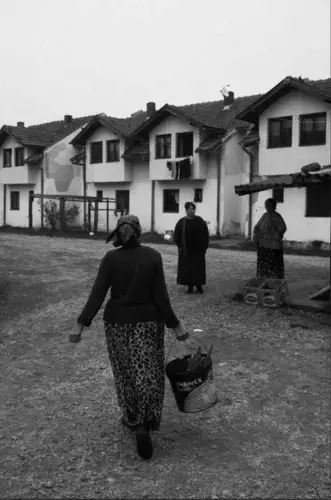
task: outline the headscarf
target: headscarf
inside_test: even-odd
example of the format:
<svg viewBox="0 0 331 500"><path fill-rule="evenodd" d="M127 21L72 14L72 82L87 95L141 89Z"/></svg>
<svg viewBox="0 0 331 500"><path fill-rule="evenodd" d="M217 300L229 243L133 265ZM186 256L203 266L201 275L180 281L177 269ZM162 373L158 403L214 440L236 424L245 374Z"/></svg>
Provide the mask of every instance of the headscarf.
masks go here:
<svg viewBox="0 0 331 500"><path fill-rule="evenodd" d="M106 240L106 243L109 243L116 235L116 238L113 244L116 248L117 247L124 245L133 238L139 238L141 234L142 230L138 217L131 215L125 215L118 220L116 228L109 235Z"/></svg>

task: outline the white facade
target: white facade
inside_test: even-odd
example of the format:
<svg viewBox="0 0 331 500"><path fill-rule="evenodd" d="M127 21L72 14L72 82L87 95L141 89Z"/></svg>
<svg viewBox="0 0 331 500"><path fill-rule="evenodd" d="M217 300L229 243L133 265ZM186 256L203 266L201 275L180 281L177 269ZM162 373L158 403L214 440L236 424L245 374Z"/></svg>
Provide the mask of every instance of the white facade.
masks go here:
<svg viewBox="0 0 331 500"><path fill-rule="evenodd" d="M217 206L218 192L217 169L220 168L220 231L222 236L233 235L244 235L248 202L245 198L239 199L234 192L234 186L238 183L244 183L249 181L249 159L238 143L241 137L237 132L232 133L228 138L223 141L220 166L218 167L216 157L206 153L196 153L195 151L202 139L199 129L176 117L171 116L165 119L149 133L150 149L150 177L155 181L155 231L162 234L167 230L173 230L179 218L185 215L184 205L188 201L194 201L194 189L203 189L203 201L197 204L197 215L201 216L208 224L210 235L215 235L217 231ZM176 157L176 133L193 132L193 144L192 177L188 179L173 180L167 166L167 161L177 161L181 159ZM156 147L156 135L171 134L171 158L163 159L155 159ZM179 213L165 213L163 210L164 190L174 189L179 191Z"/></svg>
<svg viewBox="0 0 331 500"><path fill-rule="evenodd" d="M281 98L269 107L259 118L259 132L260 136L259 153L259 172L261 176L268 175L289 174L299 172L303 166L317 161L321 166L331 165L331 107L322 101L308 96L298 91L294 91ZM288 228L284 238L289 241L308 242L319 240L326 242L330 242L330 217L320 218L309 218L305 217L306 209L306 188L284 188L284 202L278 204L277 211L283 216ZM326 129L326 144L317 146L299 146L299 116L305 114L318 113L327 112ZM268 149L268 119L292 115L292 146L275 149ZM272 197L272 190L261 192L254 196L255 200L253 207L253 227L264 212L264 203L266 199Z"/></svg>
<svg viewBox="0 0 331 500"><path fill-rule="evenodd" d="M42 186L41 179L42 171L44 171L44 195L83 195L83 187L82 167L72 165L70 159L78 152L70 143L81 129L80 129L45 150L44 157L38 164L16 167L14 160L14 149L21 146L15 139L8 137L4 142L0 149L0 225L4 224L16 227L29 227L29 195L32 190L36 194L41 194ZM35 198L32 215L33 227L37 228L41 226L41 218L40 205ZM3 149L13 149L13 162L11 167L3 168ZM13 209L11 192L18 192L19 203ZM81 225L83 220L83 205L78 203L81 215L76 219L76 224ZM24 146L24 159L33 154L33 150Z"/></svg>
<svg viewBox="0 0 331 500"><path fill-rule="evenodd" d="M150 161L139 160L129 161L121 157L127 146L123 137L119 137L106 127L99 127L88 139L86 146L86 162L87 196L96 196L101 190L103 197L116 198L118 191L128 191L129 211L139 217L144 232L150 232L154 220L154 230L161 234L168 230L174 229L176 223L185 213L184 205L188 201L194 201L195 189L202 189L203 202L197 202L197 214L204 218L208 225L210 234L215 235L218 229L217 218L217 200L220 199L220 209L219 230L223 236L244 234L248 210L248 199L235 196L234 185L249 182L249 158L238 144L242 136L237 131L230 134L222 143L220 166L218 166L215 155L194 152L203 139L203 135L198 128L190 125L184 120L172 116L166 118L152 130L149 137L150 145ZM27 186L17 185L18 177L12 166L12 177L6 180L9 189L20 190L20 210L12 213L6 212L6 223L15 226L28 226L28 199L30 190L41 194L41 169L44 169L44 194L53 195L84 195L83 167L72 165L70 160L78 151L69 143L80 132L81 128L45 151L44 159L39 165L19 167L22 171L19 177L21 183L31 181ZM193 132L193 153L191 178L187 179L174 180L167 166L167 161L177 161L181 159L176 157L176 133ZM172 140L171 158L163 159L155 159L155 147L156 135L171 134ZM164 213L164 193L165 189L179 189L179 212ZM119 140L119 161L107 162L106 141ZM91 142L102 142L103 153L102 163L91 163ZM106 203L100 203L99 221L98 226L101 231L107 229ZM35 201L33 205L33 227L41 227L40 205ZM115 226L119 217L110 210L108 222L109 230ZM75 203L80 205L80 216L76 221L78 225L83 224L83 203ZM152 200L153 180L154 182L154 214ZM0 202L0 217L3 188L1 185ZM218 168L220 177L218 194ZM32 153L27 151L25 157Z"/></svg>
<svg viewBox="0 0 331 500"><path fill-rule="evenodd" d="M29 166L28 165L18 166L15 165L15 149L23 146L10 136L4 142L0 149L0 224L21 227L28 227L29 223L29 195L30 191L36 192L40 186L40 172L38 166L33 165ZM4 167L4 161L3 150L12 149L12 167ZM31 152L30 148L23 147L23 157L26 158ZM37 215L37 209L34 214ZM14 195L16 199L13 200Z"/></svg>

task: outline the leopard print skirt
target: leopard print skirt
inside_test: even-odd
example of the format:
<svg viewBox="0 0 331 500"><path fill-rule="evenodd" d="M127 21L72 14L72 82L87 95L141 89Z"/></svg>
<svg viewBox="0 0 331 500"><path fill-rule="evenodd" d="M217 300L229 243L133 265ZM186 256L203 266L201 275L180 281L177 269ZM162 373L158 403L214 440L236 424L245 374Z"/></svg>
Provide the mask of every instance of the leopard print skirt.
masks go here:
<svg viewBox="0 0 331 500"><path fill-rule="evenodd" d="M148 424L151 430L159 430L161 420L165 389L164 358L164 325L151 322L132 324L118 324L105 322L105 332L109 357L114 377L118 403L123 415L123 419L131 426Z"/></svg>

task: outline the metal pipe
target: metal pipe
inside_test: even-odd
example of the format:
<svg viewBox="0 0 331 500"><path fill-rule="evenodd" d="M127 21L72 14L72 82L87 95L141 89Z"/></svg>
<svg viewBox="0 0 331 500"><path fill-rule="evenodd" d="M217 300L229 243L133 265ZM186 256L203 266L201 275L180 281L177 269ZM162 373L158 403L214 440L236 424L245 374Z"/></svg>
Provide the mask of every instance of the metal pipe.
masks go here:
<svg viewBox="0 0 331 500"><path fill-rule="evenodd" d="M249 213L248 218L249 216L248 225L248 239L251 239L252 237L253 224L252 223L253 203L253 197L251 193L249 195ZM245 152L249 157L249 182L251 183L253 180L253 155L248 148L244 146L243 149Z"/></svg>
<svg viewBox="0 0 331 500"><path fill-rule="evenodd" d="M216 154L217 172L217 204L216 211L217 209L216 216L216 235L219 239L221 235L220 226L220 212L221 192L220 194L221 186L221 158L222 152L221 145L217 150Z"/></svg>

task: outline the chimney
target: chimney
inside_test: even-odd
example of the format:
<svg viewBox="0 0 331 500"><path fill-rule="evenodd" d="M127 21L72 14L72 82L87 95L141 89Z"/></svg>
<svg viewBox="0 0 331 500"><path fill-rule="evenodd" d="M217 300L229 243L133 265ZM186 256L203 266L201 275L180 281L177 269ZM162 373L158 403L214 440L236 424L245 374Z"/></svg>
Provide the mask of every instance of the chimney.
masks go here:
<svg viewBox="0 0 331 500"><path fill-rule="evenodd" d="M71 123L73 118L72 115L65 115L64 118L65 124L67 125Z"/></svg>
<svg viewBox="0 0 331 500"><path fill-rule="evenodd" d="M148 118L152 116L154 114L156 110L156 106L155 102L148 102L146 106L147 112L147 116Z"/></svg>
<svg viewBox="0 0 331 500"><path fill-rule="evenodd" d="M224 96L224 108L222 109L226 110L230 109L234 101L234 93L233 91L229 91L228 94L228 96Z"/></svg>
<svg viewBox="0 0 331 500"><path fill-rule="evenodd" d="M23 122L17 122L17 127L25 128L23 127L25 127L25 123Z"/></svg>

